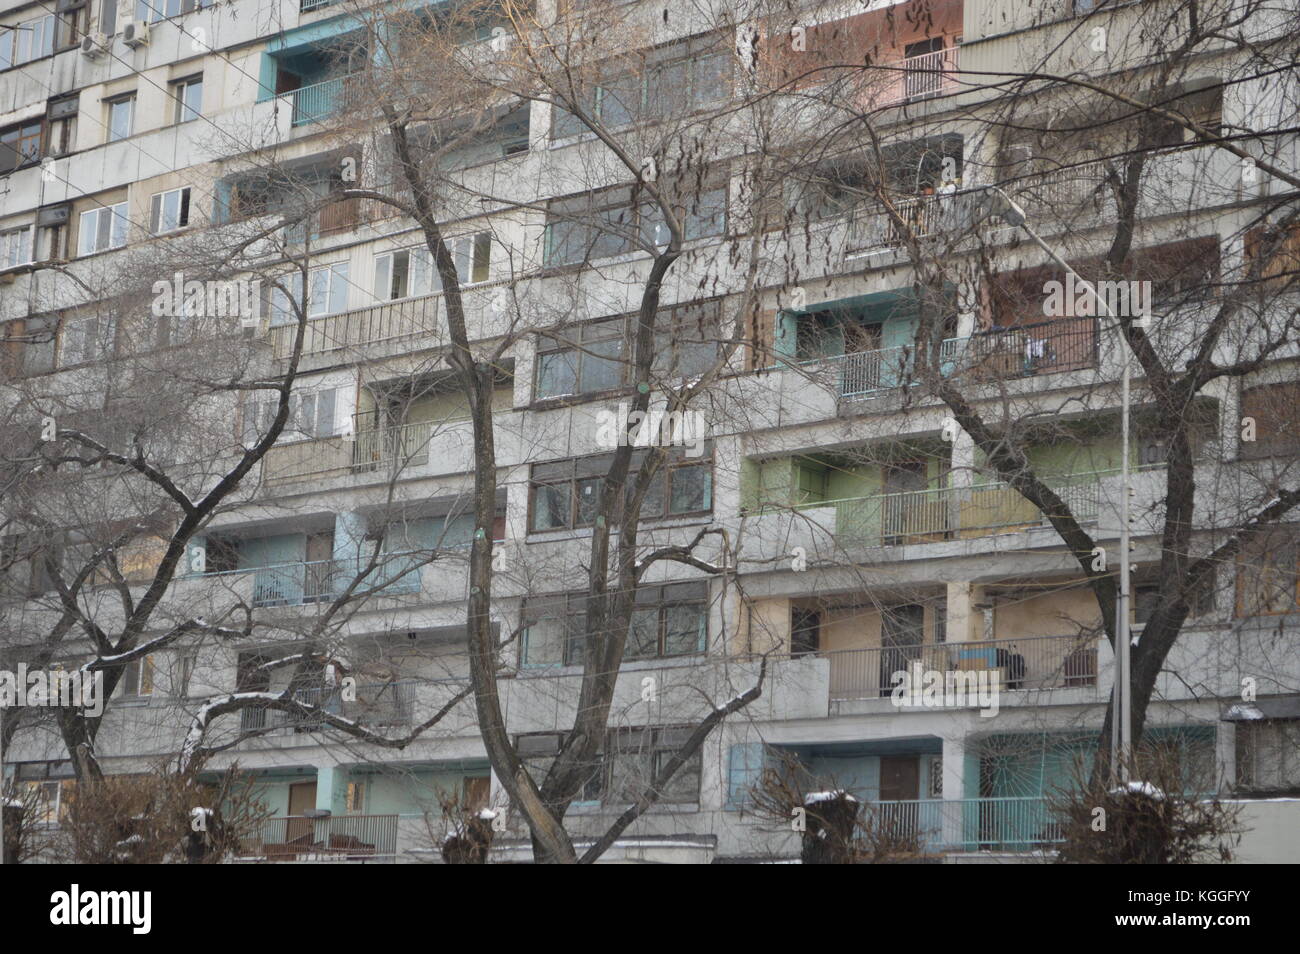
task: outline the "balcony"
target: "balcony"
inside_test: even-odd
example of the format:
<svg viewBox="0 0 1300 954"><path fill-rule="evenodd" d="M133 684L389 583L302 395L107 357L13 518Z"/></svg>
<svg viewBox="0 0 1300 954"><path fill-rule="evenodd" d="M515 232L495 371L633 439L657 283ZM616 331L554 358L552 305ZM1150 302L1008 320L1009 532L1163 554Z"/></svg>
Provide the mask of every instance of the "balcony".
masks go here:
<svg viewBox="0 0 1300 954"><path fill-rule="evenodd" d="M978 537L1048 526L1048 518L1017 491L1004 483L988 483L892 493L801 504L796 508L818 523L813 511L829 511L833 516L833 535L838 546L872 547L906 545ZM1046 480L1080 522L1096 521L1100 507L1100 471Z"/></svg>
<svg viewBox="0 0 1300 954"><path fill-rule="evenodd" d="M336 77L280 94L280 98L291 104L291 125L295 128L327 120L360 99L356 92L355 74Z"/></svg>
<svg viewBox="0 0 1300 954"><path fill-rule="evenodd" d="M958 89L956 77L959 70L960 46L950 46L942 49L905 58L895 64L895 78L878 96L873 105L879 107L916 102L953 93Z"/></svg>
<svg viewBox="0 0 1300 954"><path fill-rule="evenodd" d="M883 830L916 835L923 851L930 853L1021 852L1051 850L1064 840L1063 828L1044 797L987 797L962 799L924 799L901 801L876 801L865 803L866 812Z"/></svg>
<svg viewBox="0 0 1300 954"><path fill-rule="evenodd" d="M1097 318L1073 317L980 332L967 337L947 339L940 346L940 372L945 377L959 375L970 380L1003 380L1094 368L1098 365L1099 343ZM890 389L914 383L915 348L903 346L848 354L822 359L835 375L838 398L845 400L871 399Z"/></svg>
<svg viewBox="0 0 1300 954"><path fill-rule="evenodd" d="M244 844L242 860L274 862L393 862L397 853L398 815L343 815L318 818L306 816L290 816L267 819L259 837Z"/></svg>
<svg viewBox="0 0 1300 954"><path fill-rule="evenodd" d="M896 248L905 242L906 232L894 218L876 209L864 209L854 214L849 224L846 251L850 253ZM902 198L893 202L898 215L917 238L939 234L948 220L958 214L952 194L932 194Z"/></svg>
<svg viewBox="0 0 1300 954"><path fill-rule="evenodd" d="M366 727L375 729L411 726L417 685L414 681L391 681L382 683L357 684L355 700L345 701L337 688L299 688L292 692L292 698L302 704L317 707ZM277 734L308 733L321 730L326 723L318 717L303 717L273 709L252 708L240 710L241 731L264 731Z"/></svg>
<svg viewBox="0 0 1300 954"><path fill-rule="evenodd" d="M309 318L304 332L303 355L320 354L398 339L428 335L434 332L441 299L437 294L384 303L327 316ZM272 326L270 330L272 351L275 358L283 360L291 355L297 329L296 323Z"/></svg>
<svg viewBox="0 0 1300 954"><path fill-rule="evenodd" d="M1083 688L1095 689L1098 685L1098 636L1072 634L1014 639L841 650L822 653L830 661L830 697L832 701L875 699L890 696L896 686L893 675L919 663L925 671L987 672L995 674L993 681L1000 691L1020 691Z"/></svg>
<svg viewBox="0 0 1300 954"><path fill-rule="evenodd" d="M430 442L433 435L434 422L416 422L408 424L358 430L353 436L343 436L298 442L272 447L263 458L263 478L268 484L298 481L303 479L373 473L392 476L428 463Z"/></svg>

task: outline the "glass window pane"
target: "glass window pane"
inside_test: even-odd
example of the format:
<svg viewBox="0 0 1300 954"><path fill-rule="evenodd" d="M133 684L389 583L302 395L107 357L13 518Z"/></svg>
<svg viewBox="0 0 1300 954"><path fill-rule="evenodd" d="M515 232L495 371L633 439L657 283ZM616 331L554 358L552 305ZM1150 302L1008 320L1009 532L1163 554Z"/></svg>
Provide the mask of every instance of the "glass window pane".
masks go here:
<svg viewBox="0 0 1300 954"><path fill-rule="evenodd" d="M539 398L551 397L576 393L577 372L576 374L577 356L575 351L568 350L544 354L539 357L537 388Z"/></svg>
<svg viewBox="0 0 1300 954"><path fill-rule="evenodd" d="M127 203L123 202L112 206L111 211L111 223L110 248L119 248L126 244L127 228L128 223L127 216ZM103 212L100 217L103 218Z"/></svg>
<svg viewBox="0 0 1300 954"><path fill-rule="evenodd" d="M675 468L671 473L671 489L670 512L675 514L702 511L711 508L711 472L707 464Z"/></svg>
<svg viewBox="0 0 1300 954"><path fill-rule="evenodd" d="M585 353L580 354L581 370L580 391L585 392L615 388L622 383L624 363L621 359L623 342L620 338L584 345Z"/></svg>
<svg viewBox="0 0 1300 954"><path fill-rule="evenodd" d="M347 310L348 290L348 266L346 263L330 267L329 313L333 314Z"/></svg>
<svg viewBox="0 0 1300 954"><path fill-rule="evenodd" d="M664 655L679 655L700 652L704 647L707 614L705 604L687 604L667 607L665 611L666 626Z"/></svg>
<svg viewBox="0 0 1300 954"><path fill-rule="evenodd" d="M574 526L586 526L593 523L599 507L603 479L598 477L579 479L576 484L577 496L577 511Z"/></svg>
<svg viewBox="0 0 1300 954"><path fill-rule="evenodd" d="M532 530L545 530L567 528L570 522L571 494L571 483L563 483L538 486L534 490Z"/></svg>
<svg viewBox="0 0 1300 954"><path fill-rule="evenodd" d="M659 610L657 606L634 610L625 652L627 658L644 658L658 655L659 629Z"/></svg>

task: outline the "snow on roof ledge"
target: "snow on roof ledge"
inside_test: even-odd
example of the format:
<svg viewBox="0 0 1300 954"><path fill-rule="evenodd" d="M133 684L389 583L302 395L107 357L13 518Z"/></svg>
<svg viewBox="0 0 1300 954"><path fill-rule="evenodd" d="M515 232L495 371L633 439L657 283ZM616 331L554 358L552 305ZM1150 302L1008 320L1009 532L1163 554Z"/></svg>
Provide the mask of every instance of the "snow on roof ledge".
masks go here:
<svg viewBox="0 0 1300 954"><path fill-rule="evenodd" d="M841 798L849 802L855 802L858 800L848 792L841 790L810 793L804 797L804 805L817 804L823 802L832 801Z"/></svg>

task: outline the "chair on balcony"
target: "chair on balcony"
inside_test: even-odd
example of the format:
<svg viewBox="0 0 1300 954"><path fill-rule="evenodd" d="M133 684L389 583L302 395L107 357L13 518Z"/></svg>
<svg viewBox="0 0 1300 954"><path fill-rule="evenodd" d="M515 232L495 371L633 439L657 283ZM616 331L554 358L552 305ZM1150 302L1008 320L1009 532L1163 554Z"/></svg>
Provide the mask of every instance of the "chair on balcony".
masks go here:
<svg viewBox="0 0 1300 954"><path fill-rule="evenodd" d="M1063 667L1065 687L1088 687L1097 685L1097 653L1095 648L1078 648L1073 651L1065 658Z"/></svg>

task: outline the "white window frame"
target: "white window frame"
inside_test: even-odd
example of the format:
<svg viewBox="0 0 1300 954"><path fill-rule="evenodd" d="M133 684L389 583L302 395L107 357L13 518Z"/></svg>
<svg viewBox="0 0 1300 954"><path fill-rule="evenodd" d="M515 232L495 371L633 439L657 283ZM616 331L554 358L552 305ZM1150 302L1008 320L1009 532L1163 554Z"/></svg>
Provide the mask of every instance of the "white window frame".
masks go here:
<svg viewBox="0 0 1300 954"><path fill-rule="evenodd" d="M442 293L442 284L427 247L417 245L381 253L375 256L373 295L377 302L394 301ZM461 287L471 287L490 282L493 239L489 231L481 231L452 237L446 240L452 254ZM401 255L408 256L405 294L393 295L392 280L394 260ZM481 265L486 276L476 279L472 278Z"/></svg>
<svg viewBox="0 0 1300 954"><path fill-rule="evenodd" d="M32 263L34 259L34 223L14 228L8 228L0 231L0 270L13 268Z"/></svg>
<svg viewBox="0 0 1300 954"><path fill-rule="evenodd" d="M112 351L114 324L112 318L96 316L66 321L60 334L58 366L62 368L93 362L109 355Z"/></svg>
<svg viewBox="0 0 1300 954"><path fill-rule="evenodd" d="M110 143L122 141L133 135L137 99L136 93L134 91L105 99L108 113L105 125L106 135L106 143ZM125 104L128 110L125 133L119 136L115 134L113 119L114 108Z"/></svg>
<svg viewBox="0 0 1300 954"><path fill-rule="evenodd" d="M310 294L307 306L307 318L315 318L342 313L348 311L349 285L349 262L340 262L311 268L308 273L308 286ZM282 325L291 324L297 319L285 292L274 286L271 290L271 325ZM293 297L299 303L302 299L302 273L296 271L285 276L293 290Z"/></svg>
<svg viewBox="0 0 1300 954"><path fill-rule="evenodd" d="M178 125L198 119L202 114L203 76L200 74L175 81L171 85L174 101L173 123ZM187 94L197 86L199 101L197 106L190 106L186 101Z"/></svg>
<svg viewBox="0 0 1300 954"><path fill-rule="evenodd" d="M79 220L78 241L78 257L83 257L101 252L123 247L127 244L127 201L122 201L82 212ZM106 216L111 224L107 225L107 243L101 247L98 240L99 232L106 227L100 225L100 219ZM96 236L93 245L88 248L86 240L88 235ZM88 223L93 223L93 227L88 227Z"/></svg>
<svg viewBox="0 0 1300 954"><path fill-rule="evenodd" d="M185 186L151 195L150 204L150 217L149 230L152 235L165 235L187 228L192 209L191 198L191 187ZM167 202L174 197L176 223L170 227L163 227L166 223Z"/></svg>

